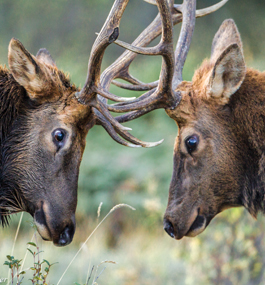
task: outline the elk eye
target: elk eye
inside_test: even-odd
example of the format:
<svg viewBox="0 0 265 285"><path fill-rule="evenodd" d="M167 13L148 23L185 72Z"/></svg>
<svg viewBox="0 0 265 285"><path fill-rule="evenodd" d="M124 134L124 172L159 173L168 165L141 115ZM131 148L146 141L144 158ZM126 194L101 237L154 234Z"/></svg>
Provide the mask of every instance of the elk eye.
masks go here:
<svg viewBox="0 0 265 285"><path fill-rule="evenodd" d="M55 129L57 130L53 131L52 135L53 137L53 141L57 147L57 149L58 151L60 147L61 148L64 144L65 139L66 135L66 131L62 129Z"/></svg>
<svg viewBox="0 0 265 285"><path fill-rule="evenodd" d="M63 131L61 130L56 130L54 133L54 137L56 141L60 142L63 141L65 135Z"/></svg>
<svg viewBox="0 0 265 285"><path fill-rule="evenodd" d="M185 142L188 153L191 154L197 149L197 146L199 142L199 137L197 135L193 135L189 137L188 137Z"/></svg>

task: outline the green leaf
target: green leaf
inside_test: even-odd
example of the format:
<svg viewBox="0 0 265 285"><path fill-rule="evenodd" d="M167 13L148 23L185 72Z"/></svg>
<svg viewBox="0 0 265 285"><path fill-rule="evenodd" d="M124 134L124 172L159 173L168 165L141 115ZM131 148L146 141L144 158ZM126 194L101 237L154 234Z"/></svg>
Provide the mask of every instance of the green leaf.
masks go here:
<svg viewBox="0 0 265 285"><path fill-rule="evenodd" d="M53 265L58 263L60 262L55 262L53 263L49 266L53 266Z"/></svg>
<svg viewBox="0 0 265 285"><path fill-rule="evenodd" d="M12 261L14 258L13 256L7 255L6 258L7 256L8 260Z"/></svg>
<svg viewBox="0 0 265 285"><path fill-rule="evenodd" d="M31 245L37 247L37 245L33 242L29 242L26 244Z"/></svg>
<svg viewBox="0 0 265 285"><path fill-rule="evenodd" d="M9 266L10 270L12 267L11 266L11 262L6 261L4 264L5 265Z"/></svg>
<svg viewBox="0 0 265 285"><path fill-rule="evenodd" d="M46 262L49 267L50 265L50 264L47 260L43 259L43 262Z"/></svg>
<svg viewBox="0 0 265 285"><path fill-rule="evenodd" d="M27 248L28 251L33 255L34 255L33 251L31 249Z"/></svg>
<svg viewBox="0 0 265 285"><path fill-rule="evenodd" d="M11 262L5 261L4 265L8 265L12 263Z"/></svg>

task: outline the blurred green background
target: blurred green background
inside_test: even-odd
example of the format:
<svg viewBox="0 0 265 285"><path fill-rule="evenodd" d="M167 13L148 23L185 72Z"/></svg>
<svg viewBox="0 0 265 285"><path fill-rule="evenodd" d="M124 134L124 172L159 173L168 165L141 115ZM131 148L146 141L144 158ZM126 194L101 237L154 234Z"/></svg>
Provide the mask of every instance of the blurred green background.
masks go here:
<svg viewBox="0 0 265 285"><path fill-rule="evenodd" d="M264 217L260 216L255 220L243 209L227 210L214 219L204 233L195 238L185 238L180 241L173 240L163 231L162 218L167 202L168 189L172 172L172 158L174 139L177 133L177 126L161 109L141 118L127 124L133 128L132 134L145 141L155 141L165 138L163 145L150 149L130 149L115 143L101 127L96 126L89 133L80 172L77 216L77 230L72 244L65 248L55 248L50 242L37 241L43 250L42 257L52 262L60 262L51 269L49 281L55 285L78 249L103 217L115 204L126 203L136 208L136 212L123 208L112 213L87 244L69 270L60 284L84 283L93 265L97 266L102 260L112 260L118 263L101 265L99 271L107 266L97 281L100 284L265 284L265 271ZM72 81L78 86L83 86L86 77L88 57L93 43L96 37L95 32L99 32L112 5L113 0L59 0L55 1L4 0L0 2L0 62L7 65L7 48L11 37L18 38L32 54L36 54L39 48L45 47L49 50L59 68L70 74ZM265 2L261 0L230 0L223 8L211 15L197 20L192 44L184 70L184 79L191 80L194 71L206 56L210 55L212 38L224 19L233 18L238 26L243 41L245 58L248 65L263 70L265 63ZM157 13L157 8L140 0L131 0L121 22L119 39L130 42L150 23ZM146 82L157 80L160 70L161 59L140 56L131 67L132 74ZM8 228L0 229L0 279L7 276L7 267L2 265L11 251L20 214L13 217ZM20 259L24 257L26 250L26 243L31 240L34 231L30 225L31 217L24 213L22 226L15 247L14 256ZM122 48L112 45L108 49L104 58L103 69L112 63L122 52ZM111 87L111 91L122 96L132 96L130 92ZM210 0L199 0L197 6L202 8L217 2ZM101 216L97 218L97 208L102 201ZM32 261L28 255L25 268L29 267ZM175 27L174 37L177 41L179 27ZM30 284L29 277L25 277L24 284Z"/></svg>

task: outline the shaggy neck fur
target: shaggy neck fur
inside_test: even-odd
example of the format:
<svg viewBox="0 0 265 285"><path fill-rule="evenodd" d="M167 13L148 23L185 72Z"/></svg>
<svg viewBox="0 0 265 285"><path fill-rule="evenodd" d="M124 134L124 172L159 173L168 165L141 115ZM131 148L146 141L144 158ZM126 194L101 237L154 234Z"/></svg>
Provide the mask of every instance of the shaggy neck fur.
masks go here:
<svg viewBox="0 0 265 285"><path fill-rule="evenodd" d="M265 198L265 73L248 68L245 79L240 88L235 94L233 94L229 102L234 122L233 123L233 131L238 142L238 146L242 155L243 165L245 172L242 178L242 203L253 216L257 216L258 211L265 213L265 208L264 204Z"/></svg>
<svg viewBox="0 0 265 285"><path fill-rule="evenodd" d="M26 95L26 91L15 81L12 75L6 68L0 67L0 162L1 160L0 167L0 224L4 225L8 223L8 216L9 210L7 210L12 204L16 206L16 198L14 195L15 193L11 194L11 190L4 180L2 175L3 171L3 163L2 159L3 155L3 147L5 143L5 140L12 128L13 123L17 117L20 104L23 99Z"/></svg>

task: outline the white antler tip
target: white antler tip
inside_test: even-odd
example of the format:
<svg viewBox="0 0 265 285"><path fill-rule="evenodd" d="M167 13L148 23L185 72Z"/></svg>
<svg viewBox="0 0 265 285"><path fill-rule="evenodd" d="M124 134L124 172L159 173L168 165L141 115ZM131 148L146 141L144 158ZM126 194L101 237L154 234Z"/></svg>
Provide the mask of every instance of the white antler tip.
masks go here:
<svg viewBox="0 0 265 285"><path fill-rule="evenodd" d="M126 131L131 131L133 129L128 127L123 126L121 128Z"/></svg>
<svg viewBox="0 0 265 285"><path fill-rule="evenodd" d="M141 148L142 146L141 145L129 144L126 146L133 148Z"/></svg>
<svg viewBox="0 0 265 285"><path fill-rule="evenodd" d="M137 98L135 97L120 97L121 100L125 102L134 100Z"/></svg>
<svg viewBox="0 0 265 285"><path fill-rule="evenodd" d="M157 5L156 0L143 0L146 2L153 5Z"/></svg>
<svg viewBox="0 0 265 285"><path fill-rule="evenodd" d="M164 140L163 138L162 140L161 140L157 142L152 143L148 143L144 146L147 147L148 147L148 148L156 146L161 144Z"/></svg>

